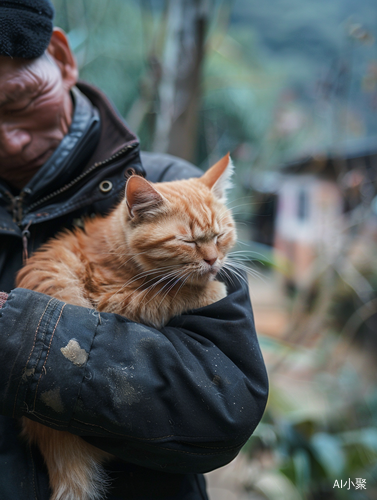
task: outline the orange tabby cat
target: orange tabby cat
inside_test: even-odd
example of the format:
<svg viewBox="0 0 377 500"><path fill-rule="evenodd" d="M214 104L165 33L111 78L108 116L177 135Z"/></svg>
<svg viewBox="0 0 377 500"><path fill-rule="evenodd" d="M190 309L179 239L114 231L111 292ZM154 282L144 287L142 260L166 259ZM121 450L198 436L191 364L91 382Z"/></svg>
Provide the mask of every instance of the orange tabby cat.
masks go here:
<svg viewBox="0 0 377 500"><path fill-rule="evenodd" d="M97 310L121 314L132 320L159 328L166 324L170 318L185 311L210 304L226 296L226 286L215 279L235 241L234 223L231 214L224 204L224 194L229 184L232 165L228 154L201 177L166 183L152 184L140 176L132 175L127 181L125 198L109 216L87 220L84 228L62 233L46 244L32 256L17 277L17 286L48 294L71 304L93 308ZM48 469L53 500L99 500L105 494L106 480L101 463L112 456L87 443L78 436L49 428L23 417L23 433L40 448Z"/></svg>

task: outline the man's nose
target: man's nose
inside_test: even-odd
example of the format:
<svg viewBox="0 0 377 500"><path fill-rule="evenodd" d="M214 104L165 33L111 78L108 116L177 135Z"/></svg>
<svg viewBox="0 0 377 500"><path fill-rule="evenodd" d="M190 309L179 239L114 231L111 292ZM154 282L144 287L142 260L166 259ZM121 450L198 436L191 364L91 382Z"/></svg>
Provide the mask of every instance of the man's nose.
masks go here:
<svg viewBox="0 0 377 500"><path fill-rule="evenodd" d="M0 123L0 155L4 157L5 156L11 156L15 155L19 153L29 144L31 140L31 136L28 132L21 128L15 127L10 127L3 124L2 126Z"/></svg>

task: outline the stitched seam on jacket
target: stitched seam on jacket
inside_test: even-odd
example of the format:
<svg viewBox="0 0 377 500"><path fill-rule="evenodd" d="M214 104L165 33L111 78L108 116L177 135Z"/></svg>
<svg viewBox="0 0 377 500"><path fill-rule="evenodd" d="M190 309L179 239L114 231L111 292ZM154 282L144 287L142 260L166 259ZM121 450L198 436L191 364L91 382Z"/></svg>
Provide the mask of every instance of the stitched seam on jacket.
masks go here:
<svg viewBox="0 0 377 500"><path fill-rule="evenodd" d="M67 428L67 424L65 420L60 420L49 417L46 418L46 416L38 413L39 412L33 411L29 413L32 413L33 417L35 416L39 421L44 423L48 425L48 424L52 424L56 426L57 427ZM54 422L58 422L62 424L63 425L58 425L58 424Z"/></svg>
<svg viewBox="0 0 377 500"><path fill-rule="evenodd" d="M70 422L69 420L68 425L69 426L71 421L76 419L74 419L73 415L74 416L78 403L79 398L81 394L81 390L84 378L85 378L86 367L87 367L90 360L90 357L92 349L98 330L98 326L101 325L101 319L100 312L95 310L95 311L98 315L97 319L97 323L90 347L88 355L83 372L83 375L81 379L80 387L78 391L76 403L74 407L72 412Z"/></svg>
<svg viewBox="0 0 377 500"><path fill-rule="evenodd" d="M59 302L58 300L54 298L52 302L52 306L48 309L51 309L50 313L47 309L46 315L46 319L42 322L42 326L40 328L40 334L43 346L40 348L38 357L35 363L35 368L38 366L43 354L45 345L44 340L45 340L50 327L50 324L54 316L56 309L58 308ZM31 411L34 411L34 407L33 410Z"/></svg>
<svg viewBox="0 0 377 500"><path fill-rule="evenodd" d="M62 315L63 310L66 305L66 303L64 303L61 309L60 313L53 330L50 340L45 360L41 370L41 372L37 385L35 392L35 394L33 406L33 412L35 409L37 395L40 382L43 375L43 370L45 367L49 354L53 338L57 327Z"/></svg>
<svg viewBox="0 0 377 500"><path fill-rule="evenodd" d="M49 305L53 299L52 297L48 302L40 318L36 329L32 347L28 358L24 368L23 367L22 373L17 389L14 402L13 414L13 418L15 416L16 406L19 389L22 381L22 377L25 372L26 369L31 357L35 347L36 343L37 335L43 318L47 310Z"/></svg>

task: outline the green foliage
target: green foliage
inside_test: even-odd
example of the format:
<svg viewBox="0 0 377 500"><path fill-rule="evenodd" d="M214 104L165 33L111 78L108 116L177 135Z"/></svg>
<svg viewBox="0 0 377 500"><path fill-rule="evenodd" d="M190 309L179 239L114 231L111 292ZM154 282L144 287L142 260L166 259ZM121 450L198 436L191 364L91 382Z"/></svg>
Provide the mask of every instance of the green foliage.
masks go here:
<svg viewBox="0 0 377 500"><path fill-rule="evenodd" d="M293 493L301 500L368 500L374 498L377 479L377 389L355 366L338 335L326 329L321 334L321 338L310 350L271 339L262 338L261 345L266 356L280 361L270 369L270 395L266 412L262 421L244 449L260 472L247 486L248 490L262 493L267 500L276 500L275 489L265 489L266 480L279 486L283 499ZM357 490L351 485L350 489L334 487L335 481L356 481L356 477L366 479L367 490ZM267 463L261 471L260 463Z"/></svg>
<svg viewBox="0 0 377 500"><path fill-rule="evenodd" d="M351 431L330 430L330 428L339 429L345 422L338 423L335 418L330 422L319 422L315 419L307 419L293 422L287 414L285 419L273 416L269 410L245 449L251 458L272 452L274 457L274 466L269 471L269 477L278 480L283 474L290 483L283 482L288 490L293 488L301 499L339 499L348 498L354 500L360 500L370 498L363 492L353 489L348 490L333 487L336 480L345 480L349 478L355 483L357 476L366 479L367 488L371 490L375 482L375 473L377 466L377 430L373 427L357 428ZM260 491L259 482L257 481L248 488ZM274 495L265 494L267 499L274 500Z"/></svg>

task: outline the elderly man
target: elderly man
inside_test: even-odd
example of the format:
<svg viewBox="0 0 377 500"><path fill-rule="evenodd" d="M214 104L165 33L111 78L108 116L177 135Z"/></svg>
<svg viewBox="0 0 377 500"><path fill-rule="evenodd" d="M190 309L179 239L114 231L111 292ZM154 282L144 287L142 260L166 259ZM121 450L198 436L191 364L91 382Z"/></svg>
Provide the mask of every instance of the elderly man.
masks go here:
<svg viewBox="0 0 377 500"><path fill-rule="evenodd" d="M226 464L235 457L260 420L267 399L267 377L256 337L247 289L241 284L229 285L228 297L221 302L176 318L160 331L134 323L114 314L98 314L93 310L68 305L39 293L14 288L14 278L23 261L43 243L62 229L80 225L83 217L106 212L118 201L125 184L124 173L131 167L143 173L152 181L170 180L198 175L198 171L187 163L165 155L139 154L138 141L101 92L84 82L77 82L77 67L64 33L52 27L53 9L48 0L13 0L0 4L0 287L0 342L0 499L5 500L47 500L50 494L46 469L38 450L20 438L18 418L24 416L55 428L72 432L117 457L106 466L111 482L109 499L142 499L198 500L207 498L202 473ZM60 351L74 337L86 353L85 362L75 362Z"/></svg>

